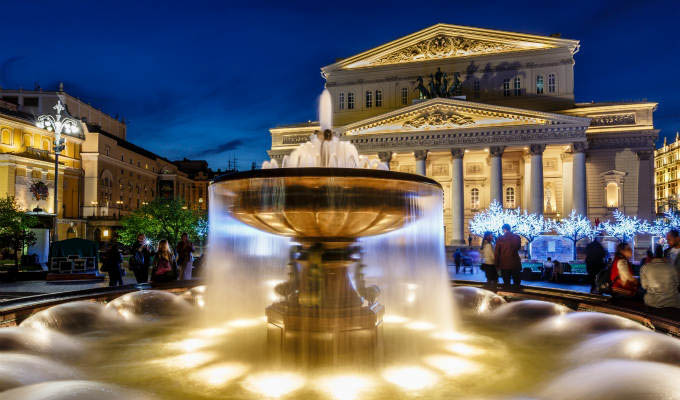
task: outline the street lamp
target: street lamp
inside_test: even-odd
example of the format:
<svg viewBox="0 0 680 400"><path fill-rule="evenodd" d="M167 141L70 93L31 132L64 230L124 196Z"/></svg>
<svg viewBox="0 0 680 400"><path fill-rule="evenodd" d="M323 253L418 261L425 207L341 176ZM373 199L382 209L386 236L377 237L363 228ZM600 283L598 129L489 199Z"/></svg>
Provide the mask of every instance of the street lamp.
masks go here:
<svg viewBox="0 0 680 400"><path fill-rule="evenodd" d="M54 217L53 243L58 240L57 226L58 208L58 180L59 156L61 152L65 148L64 143L64 138L62 138L62 132L68 134L76 134L80 129L78 121L72 118L60 115L65 109L60 98L57 103L53 108L56 112L56 117L48 114L39 116L36 124L38 128L45 129L54 133L54 140L53 147L55 155L54 190Z"/></svg>

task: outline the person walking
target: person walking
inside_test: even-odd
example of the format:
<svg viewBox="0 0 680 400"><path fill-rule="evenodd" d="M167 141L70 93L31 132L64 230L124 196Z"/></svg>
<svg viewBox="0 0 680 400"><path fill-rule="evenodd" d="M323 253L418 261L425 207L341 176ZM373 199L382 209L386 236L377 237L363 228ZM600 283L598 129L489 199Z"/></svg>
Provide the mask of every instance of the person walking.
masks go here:
<svg viewBox="0 0 680 400"><path fill-rule="evenodd" d="M520 276L521 274L521 260L519 256L519 251L521 247L521 241L520 237L512 232L509 224L502 225L503 235L496 240L496 246L494 252L494 259L497 267L500 271L503 279L503 288L510 288L510 281L512 277L513 286L519 290L521 282Z"/></svg>
<svg viewBox="0 0 680 400"><path fill-rule="evenodd" d="M129 263L130 264L130 268L134 273L137 283L148 283L149 267L152 261L153 254L148 241L143 233L139 233L137 236L137 240L132 247L131 255Z"/></svg>
<svg viewBox="0 0 680 400"><path fill-rule="evenodd" d="M169 244L167 240L161 240L155 255L151 275L151 281L155 283L166 282L172 281L177 279L177 264L173 253L170 249Z"/></svg>
<svg viewBox="0 0 680 400"><path fill-rule="evenodd" d="M456 273L460 273L459 272L461 265L462 258L462 254L459 248L457 248L453 255L455 266Z"/></svg>
<svg viewBox="0 0 680 400"><path fill-rule="evenodd" d="M612 291L612 295L618 297L633 298L637 293L638 287L639 285L637 279L634 277L631 266L629 261L632 256L632 249L628 243L622 242L617 247L610 274L610 278Z"/></svg>
<svg viewBox="0 0 680 400"><path fill-rule="evenodd" d="M677 272L673 266L666 262L662 245L656 245L653 254L653 258L641 268L640 277L640 281L642 288L646 290L644 297L644 301L647 306L657 309L662 309L669 308L676 309L680 308L680 294L677 289L680 283Z"/></svg>
<svg viewBox="0 0 680 400"><path fill-rule="evenodd" d="M192 278L193 260L193 256L194 248L192 242L188 240L188 233L183 233L181 237L181 241L177 246L177 261L179 268L179 280L189 280Z"/></svg>
<svg viewBox="0 0 680 400"><path fill-rule="evenodd" d="M590 285L590 292L595 294L598 290L596 287L595 279L598 273L604 269L606 265L604 260L607 254L598 237L596 237L586 246L585 250L586 258L585 257L586 268Z"/></svg>
<svg viewBox="0 0 680 400"><path fill-rule="evenodd" d="M115 232L103 256L103 266L102 270L108 273L109 279L109 287L123 285L121 264L123 260L118 241L118 236Z"/></svg>
<svg viewBox="0 0 680 400"><path fill-rule="evenodd" d="M491 232L485 232L482 240L481 251L481 268L484 272L486 277L488 287L494 290L497 288L498 278L498 272L496 268L494 256L493 237Z"/></svg>

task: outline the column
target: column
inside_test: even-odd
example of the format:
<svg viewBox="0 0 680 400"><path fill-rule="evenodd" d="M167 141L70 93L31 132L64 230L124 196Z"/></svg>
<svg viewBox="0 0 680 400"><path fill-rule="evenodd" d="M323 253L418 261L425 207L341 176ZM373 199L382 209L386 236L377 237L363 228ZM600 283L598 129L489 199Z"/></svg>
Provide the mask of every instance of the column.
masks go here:
<svg viewBox="0 0 680 400"><path fill-rule="evenodd" d="M464 187L463 164L464 149L460 148L451 148L452 160L452 169L451 200L452 230L452 245L465 245L464 228Z"/></svg>
<svg viewBox="0 0 680 400"><path fill-rule="evenodd" d="M642 151L637 151L638 161L638 211L637 216L641 219L645 219L650 220L654 218L655 211L653 205L653 199L654 187L652 178L654 174L652 159L653 159L653 150L644 150Z"/></svg>
<svg viewBox="0 0 680 400"><path fill-rule="evenodd" d="M572 144L573 158L573 195L572 206L577 214L586 216L587 214L586 179L586 156L585 152L587 147L587 142L577 142ZM564 210L565 215L572 210Z"/></svg>
<svg viewBox="0 0 680 400"><path fill-rule="evenodd" d="M429 150L416 150L418 151L414 151L414 155L416 162L416 173L421 175L426 176L426 162L428 151Z"/></svg>
<svg viewBox="0 0 680 400"><path fill-rule="evenodd" d="M386 165L389 171L390 167L391 157L392 159L393 152L389 151L385 152L378 152L378 156L381 162L386 164Z"/></svg>
<svg viewBox="0 0 680 400"><path fill-rule="evenodd" d="M529 213L543 214L544 206L543 166L542 155L546 146L543 144L532 144L530 147L531 160L530 193Z"/></svg>
<svg viewBox="0 0 680 400"><path fill-rule="evenodd" d="M490 167L491 171L490 176L490 200L491 202L495 200L502 205L503 203L503 192L502 169L502 157L505 147L503 146L493 146L489 148L490 158Z"/></svg>

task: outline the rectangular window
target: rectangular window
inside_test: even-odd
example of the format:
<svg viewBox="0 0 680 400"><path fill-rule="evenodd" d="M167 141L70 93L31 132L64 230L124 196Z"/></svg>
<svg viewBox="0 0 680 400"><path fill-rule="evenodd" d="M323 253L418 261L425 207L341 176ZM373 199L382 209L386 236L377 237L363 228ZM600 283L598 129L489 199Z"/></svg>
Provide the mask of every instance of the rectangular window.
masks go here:
<svg viewBox="0 0 680 400"><path fill-rule="evenodd" d="M39 98L37 97L24 97L24 106L27 107L38 107L39 103Z"/></svg>
<svg viewBox="0 0 680 400"><path fill-rule="evenodd" d="M510 80L506 78L506 79L503 80L503 95L507 97L510 96L511 92L510 91Z"/></svg>
<svg viewBox="0 0 680 400"><path fill-rule="evenodd" d="M543 77L542 75L538 75L536 78L536 94L543 94L544 92L544 82Z"/></svg>
<svg viewBox="0 0 680 400"><path fill-rule="evenodd" d="M345 98L345 94L344 93L340 93L338 99L338 106L339 110L343 110L345 106L345 101L344 103Z"/></svg>
<svg viewBox="0 0 680 400"><path fill-rule="evenodd" d="M378 107L382 107L382 91L380 90L376 90L375 95L375 106Z"/></svg>
<svg viewBox="0 0 680 400"><path fill-rule="evenodd" d="M365 107L367 108L371 108L372 106L372 98L373 94L372 91L366 91L365 100Z"/></svg>
<svg viewBox="0 0 680 400"><path fill-rule="evenodd" d="M520 96L521 94L521 82L520 77L515 77L514 80L514 95L516 96Z"/></svg>
<svg viewBox="0 0 680 400"><path fill-rule="evenodd" d="M354 94L353 92L349 92L347 95L347 109L354 109L355 100L354 98Z"/></svg>
<svg viewBox="0 0 680 400"><path fill-rule="evenodd" d="M551 93L555 93L556 91L556 79L555 74L549 74L548 77L548 92Z"/></svg>
<svg viewBox="0 0 680 400"><path fill-rule="evenodd" d="M401 104L403 105L407 105L408 103L408 89L406 88L402 88L401 91Z"/></svg>
<svg viewBox="0 0 680 400"><path fill-rule="evenodd" d="M475 80L473 83L473 92L474 98L479 98L480 96L480 82L479 80Z"/></svg>

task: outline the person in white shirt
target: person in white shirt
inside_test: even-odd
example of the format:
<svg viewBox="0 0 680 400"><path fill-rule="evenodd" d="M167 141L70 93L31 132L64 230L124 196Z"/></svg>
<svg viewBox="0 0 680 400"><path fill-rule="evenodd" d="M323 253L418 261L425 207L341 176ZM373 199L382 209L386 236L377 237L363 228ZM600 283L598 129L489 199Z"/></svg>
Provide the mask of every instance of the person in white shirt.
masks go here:
<svg viewBox="0 0 680 400"><path fill-rule="evenodd" d="M485 232L483 238L481 248L481 268L485 273L487 281L487 286L492 289L496 289L498 280L498 273L495 264L494 248L492 243L493 239L493 236L491 232Z"/></svg>
<svg viewBox="0 0 680 400"><path fill-rule="evenodd" d="M644 295L644 301L647 306L655 308L680 308L680 293L678 290L679 281L678 274L674 267L664 259L663 247L660 245L655 245L654 258L642 267L640 275L641 286L647 291Z"/></svg>

